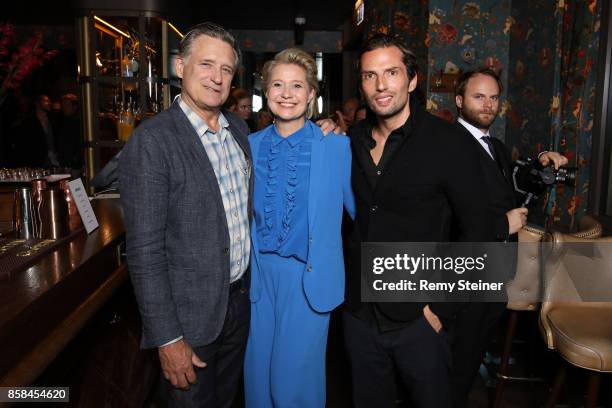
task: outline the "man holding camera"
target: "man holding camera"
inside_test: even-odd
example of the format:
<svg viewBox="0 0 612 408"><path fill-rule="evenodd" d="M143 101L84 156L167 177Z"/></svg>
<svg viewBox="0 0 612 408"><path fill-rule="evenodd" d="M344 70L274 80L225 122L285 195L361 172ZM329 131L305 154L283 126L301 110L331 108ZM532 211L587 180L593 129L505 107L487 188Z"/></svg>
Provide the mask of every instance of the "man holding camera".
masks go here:
<svg viewBox="0 0 612 408"><path fill-rule="evenodd" d="M516 242L518 238L517 232L526 224L528 212L527 208L518 207L513 186L510 153L503 143L489 134L489 129L499 113L502 84L499 75L489 68L482 68L464 73L459 77L455 90L455 98L458 116L456 127L470 134L479 149L479 162L484 178L487 192L489 212L493 219L494 231L489 238L490 242ZM491 332L505 308L505 304L473 302L467 305L458 315L455 324L452 346L453 361L451 375L453 406L458 407L466 406L469 392L481 362L482 356ZM542 166L554 165L555 169L568 163L567 158L556 152L542 152L538 158Z"/></svg>

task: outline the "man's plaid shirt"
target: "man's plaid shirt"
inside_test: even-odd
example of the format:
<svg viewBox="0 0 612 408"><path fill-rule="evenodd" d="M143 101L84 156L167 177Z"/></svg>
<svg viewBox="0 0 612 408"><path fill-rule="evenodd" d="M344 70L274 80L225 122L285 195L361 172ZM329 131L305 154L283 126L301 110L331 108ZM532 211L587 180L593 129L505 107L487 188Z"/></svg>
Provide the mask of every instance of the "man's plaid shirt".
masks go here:
<svg viewBox="0 0 612 408"><path fill-rule="evenodd" d="M225 211L230 238L230 282L234 282L244 274L249 263L250 249L250 240L248 210L249 179L251 170L243 151L232 135L229 129L229 123L222 113L219 114L219 131L215 132L184 102L179 98L179 104L201 140L214 171L217 179Z"/></svg>

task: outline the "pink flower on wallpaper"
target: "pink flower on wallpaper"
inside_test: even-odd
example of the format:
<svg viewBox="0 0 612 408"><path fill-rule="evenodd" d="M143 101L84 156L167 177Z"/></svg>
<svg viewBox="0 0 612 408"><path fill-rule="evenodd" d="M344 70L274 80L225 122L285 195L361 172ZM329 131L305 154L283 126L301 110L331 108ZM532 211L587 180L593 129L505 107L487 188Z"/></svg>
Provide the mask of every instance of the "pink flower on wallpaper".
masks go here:
<svg viewBox="0 0 612 408"><path fill-rule="evenodd" d="M408 14L404 12L400 11L396 11L394 14L393 19L393 23L396 28L400 30L408 32L410 30L411 26L410 18Z"/></svg>
<svg viewBox="0 0 612 408"><path fill-rule="evenodd" d="M444 108L436 112L433 114L449 122L454 122L454 116L452 112L448 109Z"/></svg>
<svg viewBox="0 0 612 408"><path fill-rule="evenodd" d="M444 44L449 45L453 43L457 38L458 32L456 28L451 24L445 24L440 26L437 30L438 37L438 41Z"/></svg>
<svg viewBox="0 0 612 408"><path fill-rule="evenodd" d="M544 150L543 148L543 144L541 143L536 143L535 149L536 147L536 152L539 153L543 151Z"/></svg>
<svg viewBox="0 0 612 408"><path fill-rule="evenodd" d="M374 34L379 33L385 34L389 34L390 30L390 27L386 25L381 25L377 27L373 26L372 30Z"/></svg>
<svg viewBox="0 0 612 408"><path fill-rule="evenodd" d="M567 158L570 163L574 160L575 154L575 152L573 151L566 151L562 154Z"/></svg>
<svg viewBox="0 0 612 408"><path fill-rule="evenodd" d="M499 59L495 57L491 56L490 56L485 59L484 64L484 65L498 73L503 69L503 65Z"/></svg>

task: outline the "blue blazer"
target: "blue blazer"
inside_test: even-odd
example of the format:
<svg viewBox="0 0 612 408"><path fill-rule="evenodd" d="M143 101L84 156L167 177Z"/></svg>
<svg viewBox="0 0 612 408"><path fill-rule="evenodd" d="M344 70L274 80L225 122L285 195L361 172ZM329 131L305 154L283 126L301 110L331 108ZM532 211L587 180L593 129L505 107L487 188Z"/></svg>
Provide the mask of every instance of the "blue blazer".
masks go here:
<svg viewBox="0 0 612 408"><path fill-rule="evenodd" d="M308 252L307 263L302 279L304 291L311 307L318 312L329 312L343 302L344 296L345 279L341 232L343 206L353 219L355 212L355 204L351 184L351 153L349 137L336 135L324 136L319 127L314 125L315 133L312 145L310 172L310 181L308 197ZM261 293L260 276L259 245L253 218L251 231L252 241L251 266L251 302L258 302ZM248 136L255 164L264 132L259 132ZM256 183L265 181L255 179Z"/></svg>

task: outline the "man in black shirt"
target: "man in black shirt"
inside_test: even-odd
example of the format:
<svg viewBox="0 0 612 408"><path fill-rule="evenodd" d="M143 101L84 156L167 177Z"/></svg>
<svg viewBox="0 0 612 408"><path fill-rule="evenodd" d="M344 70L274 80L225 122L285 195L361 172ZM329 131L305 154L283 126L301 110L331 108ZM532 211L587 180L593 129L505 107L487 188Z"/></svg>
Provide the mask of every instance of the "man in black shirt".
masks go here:
<svg viewBox="0 0 612 408"><path fill-rule="evenodd" d="M413 96L417 86L417 66L415 57L399 39L379 33L367 42L359 59L360 88L370 111L367 119L354 126L350 135L353 151L352 183L356 199L357 216L347 243L347 300L343 316L346 344L352 371L354 404L358 407L379 407L392 406L397 392L395 379L399 378L417 407L450 407L450 390L449 379L450 353L445 331L454 318L456 307L449 303L362 303L360 297L360 271L361 243L366 242L442 242L450 240L451 220L456 223L457 240L471 242L484 241L491 229L485 216L486 204L479 199L484 193L484 184L478 166L478 152L474 143L454 126L426 112Z"/></svg>

